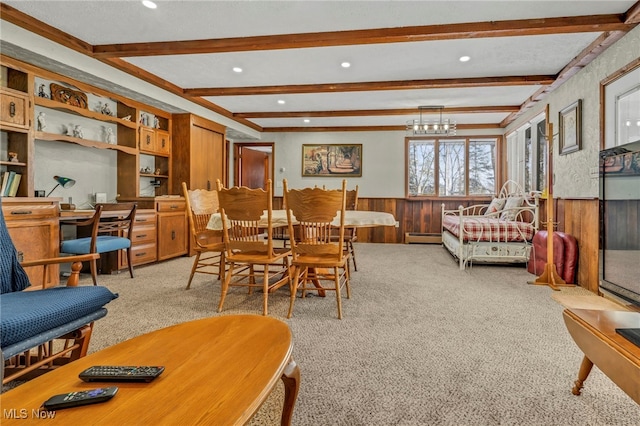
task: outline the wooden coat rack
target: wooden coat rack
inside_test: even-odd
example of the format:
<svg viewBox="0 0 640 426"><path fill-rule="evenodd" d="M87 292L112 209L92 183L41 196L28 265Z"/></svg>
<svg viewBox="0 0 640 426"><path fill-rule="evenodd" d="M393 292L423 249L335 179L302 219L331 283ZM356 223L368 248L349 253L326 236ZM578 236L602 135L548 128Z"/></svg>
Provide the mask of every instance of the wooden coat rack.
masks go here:
<svg viewBox="0 0 640 426"><path fill-rule="evenodd" d="M549 119L549 107L547 104L546 111L546 120L547 124L546 129L548 152L547 194L546 207L547 220L546 222L547 230L547 261L543 273L531 284L542 285L547 285L555 291L559 291L561 286L573 286L573 284L567 284L558 274L554 260L554 248L553 239L554 228L553 185L553 125Z"/></svg>

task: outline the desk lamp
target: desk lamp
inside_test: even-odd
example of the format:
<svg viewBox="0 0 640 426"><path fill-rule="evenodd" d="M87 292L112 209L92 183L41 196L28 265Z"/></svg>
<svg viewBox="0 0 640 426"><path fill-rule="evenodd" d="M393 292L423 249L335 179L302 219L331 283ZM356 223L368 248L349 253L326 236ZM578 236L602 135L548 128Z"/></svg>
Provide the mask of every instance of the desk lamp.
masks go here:
<svg viewBox="0 0 640 426"><path fill-rule="evenodd" d="M48 198L54 190L60 185L64 188L69 188L75 185L76 181L73 179L65 177L57 176L52 177L54 178L54 179L57 183L54 187L47 195Z"/></svg>

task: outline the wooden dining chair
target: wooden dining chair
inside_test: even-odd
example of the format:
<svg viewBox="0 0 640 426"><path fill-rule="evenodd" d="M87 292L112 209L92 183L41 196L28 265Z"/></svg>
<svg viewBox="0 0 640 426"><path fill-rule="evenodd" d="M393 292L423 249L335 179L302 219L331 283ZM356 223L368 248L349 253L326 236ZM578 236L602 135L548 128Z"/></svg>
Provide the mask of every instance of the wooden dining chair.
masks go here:
<svg viewBox="0 0 640 426"><path fill-rule="evenodd" d="M291 249L287 248L277 248L273 247L272 204L272 180L267 181L267 189L252 189L245 187L224 188L218 179L217 186L223 236L225 247L225 261L229 266L223 282L218 312L222 311L226 296L231 286L248 287L250 295L254 287L261 288L263 292L263 315L268 315L268 294L287 284L291 287L290 262Z"/></svg>
<svg viewBox="0 0 640 426"><path fill-rule="evenodd" d="M212 214L217 213L219 209L218 195L217 190L207 190L203 189L189 190L185 182L182 182L183 195L186 201L186 208L189 220L190 233L194 246L195 256L186 288L188 290L196 273L216 275L222 283L225 277L224 243L222 237L222 232L207 229L207 225Z"/></svg>
<svg viewBox="0 0 640 426"><path fill-rule="evenodd" d="M353 226L346 226L344 234L344 249L349 252L350 256L347 263L353 262L354 271L357 271L357 266L355 252L355 248L353 243L357 241L357 228ZM358 191L359 187L356 185L355 189L346 191L346 210L357 210L358 198ZM335 230L332 237L335 241L339 236Z"/></svg>
<svg viewBox="0 0 640 426"><path fill-rule="evenodd" d="M342 319L341 287L345 286L348 298L350 298L349 269L348 264L349 252L344 250L344 240L345 230L344 223L346 196L346 180L343 180L341 190L328 190L317 188L289 189L285 178L283 182L284 198L287 214L292 256L292 273L294 280L291 290L288 318L292 316L295 299L299 289L303 298L307 291L318 291L321 295L326 290L336 291L338 318ZM333 238L333 232L337 230L337 238Z"/></svg>
<svg viewBox="0 0 640 426"><path fill-rule="evenodd" d="M91 218L83 220L75 220L61 221L60 225L73 225L77 227L88 227L91 236L66 240L62 240L60 246L60 253L77 255L93 253L104 253L122 250L126 251L127 263L131 278L134 278L131 248L132 244L131 238L137 203L112 203L96 204L95 212ZM89 262L93 284L97 286L97 275L98 269L95 257Z"/></svg>

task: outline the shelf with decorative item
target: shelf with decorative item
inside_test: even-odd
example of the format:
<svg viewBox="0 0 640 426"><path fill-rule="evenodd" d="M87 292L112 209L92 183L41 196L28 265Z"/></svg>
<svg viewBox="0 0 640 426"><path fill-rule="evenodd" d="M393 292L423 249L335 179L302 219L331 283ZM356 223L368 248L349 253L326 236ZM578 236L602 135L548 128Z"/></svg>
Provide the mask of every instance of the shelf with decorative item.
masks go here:
<svg viewBox="0 0 640 426"><path fill-rule="evenodd" d="M87 147L102 149L116 150L127 154L134 155L138 154L136 148L111 144L104 142L89 140L66 135L43 132L35 132L35 139L43 141L53 141L70 143Z"/></svg>
<svg viewBox="0 0 640 426"><path fill-rule="evenodd" d="M11 166L26 167L27 165L27 163L22 162L8 161L4 161L0 160L0 165Z"/></svg>
<svg viewBox="0 0 640 426"><path fill-rule="evenodd" d="M140 177L159 178L169 179L169 176L165 174L161 174L145 173L140 173Z"/></svg>
<svg viewBox="0 0 640 426"><path fill-rule="evenodd" d="M80 107L63 103L50 99L39 97L34 98L36 105L65 112L92 119L121 125L133 129L137 129L137 124L133 121L120 118Z"/></svg>

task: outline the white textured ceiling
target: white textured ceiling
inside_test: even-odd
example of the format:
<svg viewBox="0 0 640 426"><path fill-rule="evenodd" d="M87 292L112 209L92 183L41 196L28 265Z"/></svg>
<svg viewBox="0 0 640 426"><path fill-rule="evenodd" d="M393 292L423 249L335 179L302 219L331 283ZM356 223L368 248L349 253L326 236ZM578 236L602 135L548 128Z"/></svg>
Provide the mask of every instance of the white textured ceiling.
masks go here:
<svg viewBox="0 0 640 426"><path fill-rule="evenodd" d="M625 13L636 1L266 1L159 1L157 10L150 10L142 6L140 1L103 1L4 1L9 5L41 21L92 45L207 39L431 25ZM183 89L371 82L540 75L555 75L599 36L600 32L509 37L471 38L448 40L218 53L128 57L123 60ZM536 85L441 89L394 90L242 96L208 96L204 98L232 113L324 111L416 108L420 105L443 105L447 107L504 106L520 105L540 88ZM303 123L301 117L249 118L251 122L263 127L398 126L415 117L411 115L349 117L312 117L310 123ZM446 116L462 124L500 123L509 113L453 113ZM472 60L464 64L457 60L462 55L470 55ZM339 67L344 60L353 65L347 69ZM240 74L231 71L235 65L245 70ZM286 100L283 106L276 100Z"/></svg>

